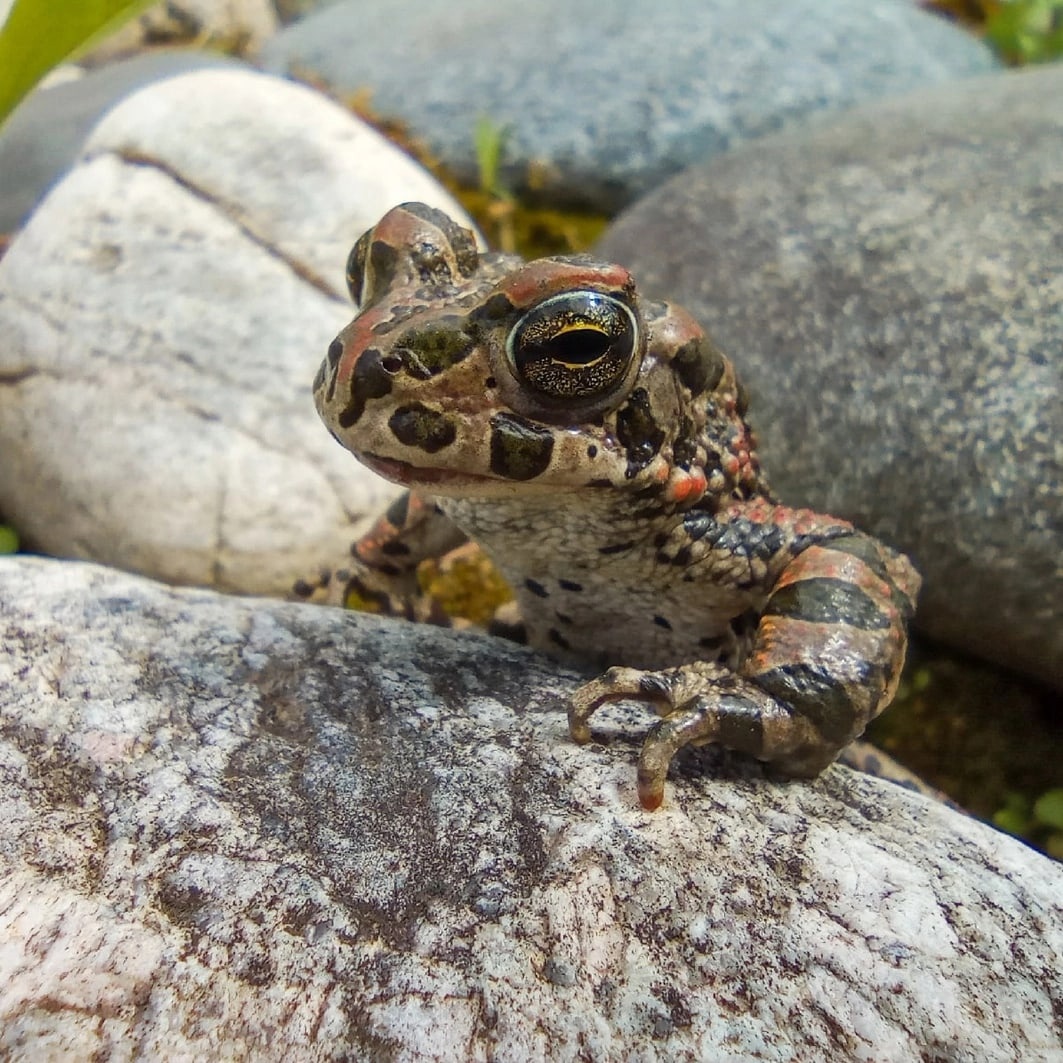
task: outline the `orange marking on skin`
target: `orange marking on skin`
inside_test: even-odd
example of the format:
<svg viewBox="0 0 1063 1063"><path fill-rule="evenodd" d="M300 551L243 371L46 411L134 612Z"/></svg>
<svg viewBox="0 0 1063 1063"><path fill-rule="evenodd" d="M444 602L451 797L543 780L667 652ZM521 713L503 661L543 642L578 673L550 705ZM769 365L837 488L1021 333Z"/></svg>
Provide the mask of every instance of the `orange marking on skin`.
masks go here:
<svg viewBox="0 0 1063 1063"><path fill-rule="evenodd" d="M604 290L624 289L631 286L632 280L629 272L621 266L604 264L596 265L565 263L547 259L530 263L518 270L500 286L499 291L506 295L515 306L523 308L559 292L569 291L581 287Z"/></svg>
<svg viewBox="0 0 1063 1063"><path fill-rule="evenodd" d="M866 563L858 557L821 546L810 546L783 570L773 588L773 591L811 577L824 577L837 579L850 583L872 595L876 600L889 601L889 587L879 579Z"/></svg>
<svg viewBox="0 0 1063 1063"><path fill-rule="evenodd" d="M392 307L380 305L364 310L340 332L337 337L343 348L337 371L337 382L342 385L349 384L355 366L362 352L375 346L373 328L391 317Z"/></svg>
<svg viewBox="0 0 1063 1063"><path fill-rule="evenodd" d="M702 473L693 473L679 478L672 484L668 493L670 500L683 504L689 500L695 500L703 495L707 488L707 481Z"/></svg>

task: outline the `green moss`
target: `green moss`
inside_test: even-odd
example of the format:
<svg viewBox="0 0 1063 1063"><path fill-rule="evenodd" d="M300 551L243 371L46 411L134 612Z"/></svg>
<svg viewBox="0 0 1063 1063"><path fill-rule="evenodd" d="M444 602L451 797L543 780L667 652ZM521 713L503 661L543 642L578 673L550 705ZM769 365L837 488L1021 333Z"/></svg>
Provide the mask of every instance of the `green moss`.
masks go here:
<svg viewBox="0 0 1063 1063"><path fill-rule="evenodd" d="M1063 815L1063 721L1058 710L1058 696L1041 686L937 647L915 645L894 703L869 729L866 737L975 814L1051 853L1063 840L1063 829L1053 825Z"/></svg>
<svg viewBox="0 0 1063 1063"><path fill-rule="evenodd" d="M19 548L19 541L18 536L14 529L5 525L0 525L0 555L13 554L17 552Z"/></svg>

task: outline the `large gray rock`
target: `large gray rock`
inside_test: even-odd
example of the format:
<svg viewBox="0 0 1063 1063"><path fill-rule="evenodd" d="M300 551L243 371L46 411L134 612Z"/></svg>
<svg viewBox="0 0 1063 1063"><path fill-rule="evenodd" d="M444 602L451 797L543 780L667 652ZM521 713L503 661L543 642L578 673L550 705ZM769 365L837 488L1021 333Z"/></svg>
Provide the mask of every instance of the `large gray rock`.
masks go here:
<svg viewBox="0 0 1063 1063"><path fill-rule="evenodd" d="M208 71L171 79L133 96L107 116L88 141L87 155L39 209L0 263L0 509L31 544L50 553L99 560L168 580L256 592L283 592L300 575L344 554L356 519L376 511L396 490L354 463L326 434L313 408L309 384L332 337L353 315L344 284L344 263L353 241L397 201L420 198L463 218L457 203L414 162L341 108L303 87L247 71Z"/></svg>
<svg viewBox="0 0 1063 1063"><path fill-rule="evenodd" d="M400 119L442 159L468 181L478 180L473 133L478 115L509 131L503 177L518 190L613 211L684 166L810 116L990 69L996 64L983 43L908 0L658 0L543 0L522 4L500 4L495 0L344 0L310 16L269 40L259 57L269 71L317 75L341 92L370 89L373 110Z"/></svg>
<svg viewBox="0 0 1063 1063"><path fill-rule="evenodd" d="M631 267L643 288L686 304L733 357L752 392L752 418L771 480L782 498L845 516L911 554L926 578L917 620L925 631L964 649L1063 686L1063 131L1063 66L990 77L859 110L816 132L773 137L678 177L619 219L600 244L602 253Z"/></svg>
<svg viewBox="0 0 1063 1063"><path fill-rule="evenodd" d="M230 599L201 591L174 591L90 565L0 558L0 941L0 1051L9 1059L116 1057L135 1045L143 1058L324 1059L722 1059L1044 1061L1063 1060L1063 869L1010 838L896 786L833 767L815 783L767 784L752 765L703 757L673 779L659 813L642 812L634 795L634 751L647 717L610 709L597 727L609 744L579 748L568 741L562 706L578 677L508 643L306 606Z"/></svg>
<svg viewBox="0 0 1063 1063"><path fill-rule="evenodd" d="M53 184L72 166L89 132L106 111L139 88L191 70L240 65L222 55L193 52L156 50L85 74L79 78L37 90L24 100L0 129L0 234L17 231Z"/></svg>

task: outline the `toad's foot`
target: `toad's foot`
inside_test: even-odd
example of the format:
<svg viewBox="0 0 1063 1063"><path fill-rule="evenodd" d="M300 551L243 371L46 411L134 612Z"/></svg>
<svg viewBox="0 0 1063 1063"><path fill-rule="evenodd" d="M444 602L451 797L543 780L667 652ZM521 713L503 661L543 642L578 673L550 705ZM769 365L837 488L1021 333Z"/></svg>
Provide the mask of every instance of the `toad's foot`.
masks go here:
<svg viewBox="0 0 1063 1063"><path fill-rule="evenodd" d="M809 778L824 770L845 744L826 741L807 717L794 713L788 706L720 665L699 663L655 672L616 667L578 689L571 699L568 716L570 734L576 742L585 743L591 738L588 719L603 703L629 698L649 702L663 718L650 730L640 754L638 768L638 794L641 805L649 811L658 808L663 801L664 785L671 759L680 748L715 743L771 763L788 775Z"/></svg>

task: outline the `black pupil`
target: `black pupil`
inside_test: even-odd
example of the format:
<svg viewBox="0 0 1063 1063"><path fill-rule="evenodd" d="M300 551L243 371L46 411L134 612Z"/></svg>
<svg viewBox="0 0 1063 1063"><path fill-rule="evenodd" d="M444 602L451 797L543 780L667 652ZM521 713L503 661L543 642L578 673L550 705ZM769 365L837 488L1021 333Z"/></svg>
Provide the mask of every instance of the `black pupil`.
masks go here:
<svg viewBox="0 0 1063 1063"><path fill-rule="evenodd" d="M510 336L509 351L515 374L528 386L545 397L563 400L595 397L609 391L625 378L637 346L634 322L629 310L615 299L596 292L574 292L551 298L527 312Z"/></svg>
<svg viewBox="0 0 1063 1063"><path fill-rule="evenodd" d="M582 328L568 331L542 345L542 355L560 362L576 366L589 364L601 358L608 352L611 342L610 338L597 329L589 328Z"/></svg>

